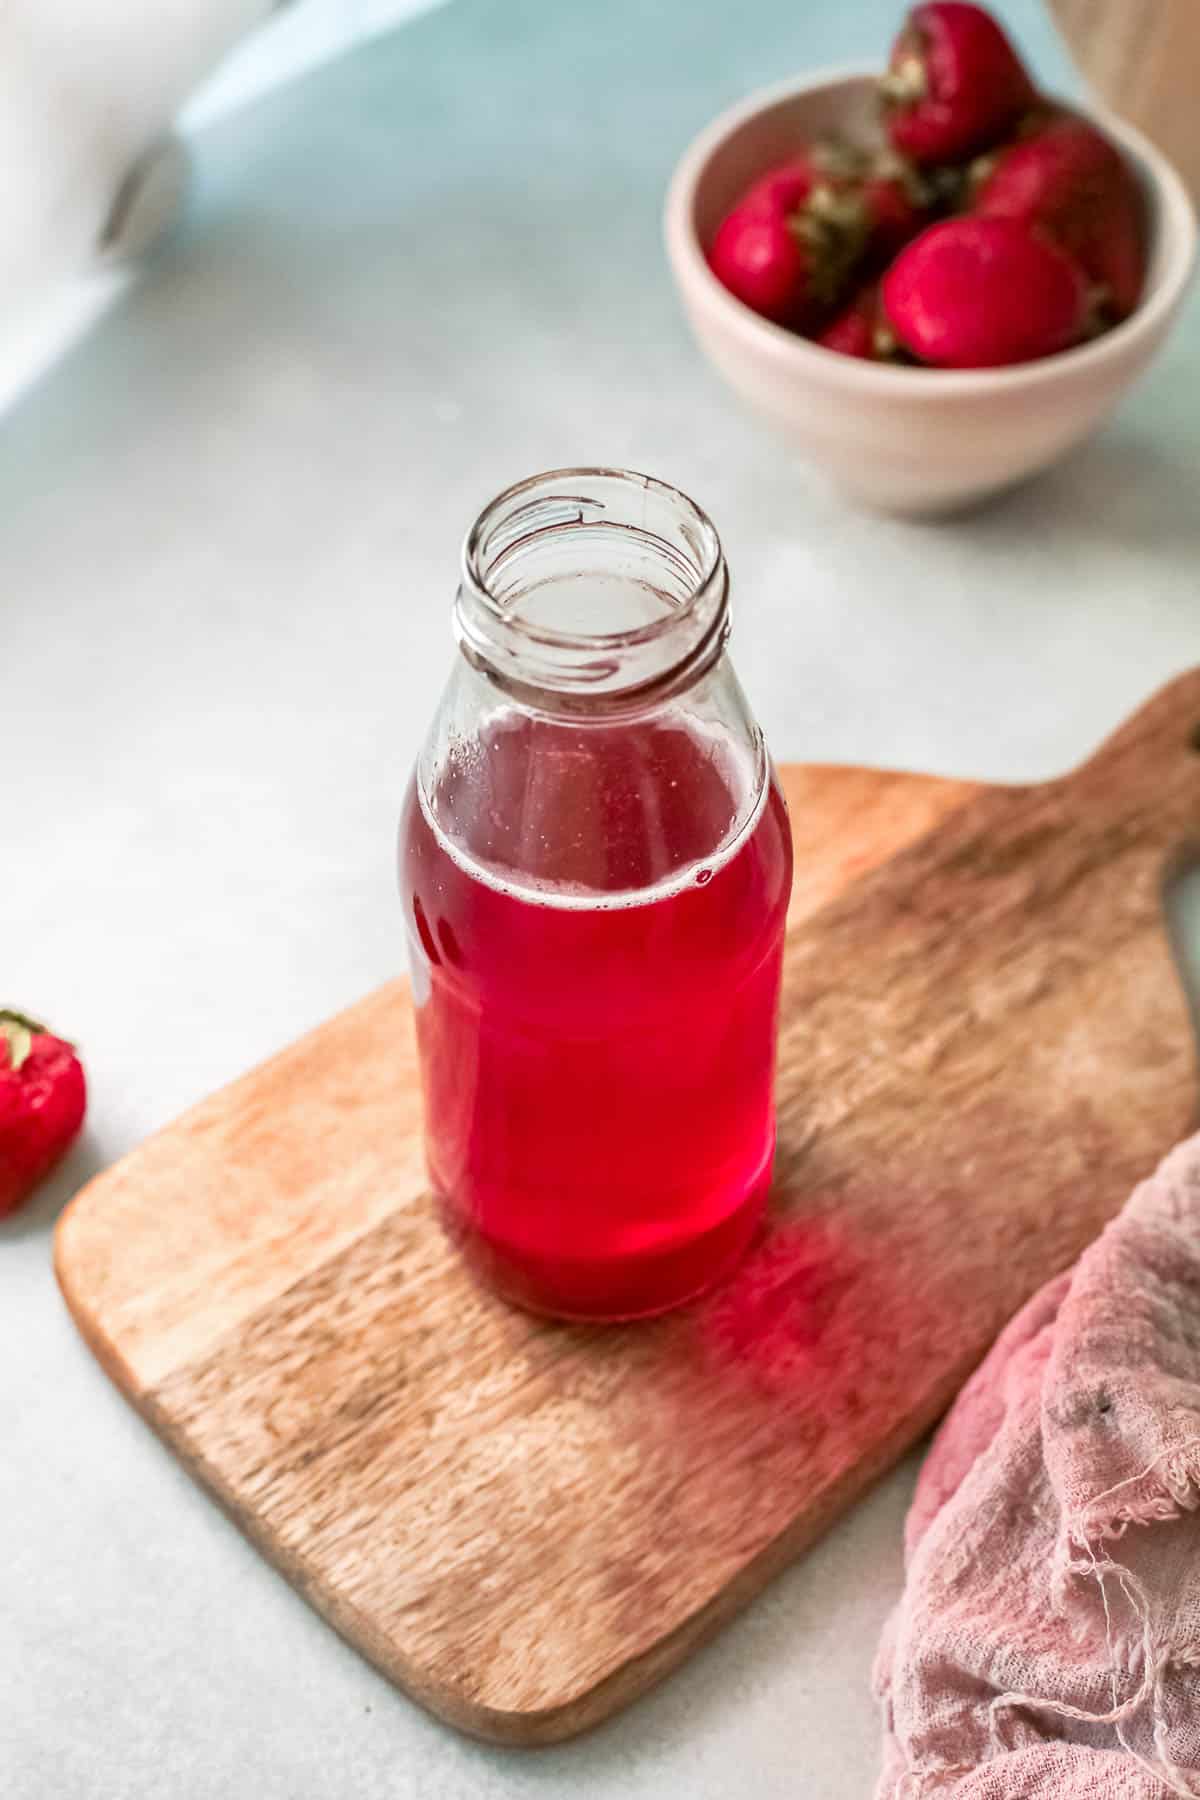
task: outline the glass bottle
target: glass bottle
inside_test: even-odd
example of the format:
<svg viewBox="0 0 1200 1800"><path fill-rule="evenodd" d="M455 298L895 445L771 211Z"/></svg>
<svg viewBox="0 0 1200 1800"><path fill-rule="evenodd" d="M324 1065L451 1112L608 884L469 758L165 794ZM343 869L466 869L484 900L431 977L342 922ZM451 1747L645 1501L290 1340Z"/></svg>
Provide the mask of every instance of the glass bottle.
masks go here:
<svg viewBox="0 0 1200 1800"><path fill-rule="evenodd" d="M483 511L466 539L454 617L460 652L408 789L400 832L400 874L418 1032L430 1177L447 1227L482 1276L505 1296L538 1312L580 1319L627 1319L667 1310L709 1287L741 1253L757 1227L769 1184L775 1137L773 1081L784 924L791 882L791 842L781 790L727 655L729 574L714 526L690 500L664 483L626 471L577 468L534 477L504 492Z"/></svg>

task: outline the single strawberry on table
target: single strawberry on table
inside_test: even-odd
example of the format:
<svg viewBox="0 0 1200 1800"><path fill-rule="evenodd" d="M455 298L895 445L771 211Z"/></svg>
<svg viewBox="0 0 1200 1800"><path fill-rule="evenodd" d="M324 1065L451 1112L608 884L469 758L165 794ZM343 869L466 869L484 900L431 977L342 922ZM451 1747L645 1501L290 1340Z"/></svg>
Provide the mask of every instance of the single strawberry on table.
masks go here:
<svg viewBox="0 0 1200 1800"><path fill-rule="evenodd" d="M939 367L964 369L1002 366L1045 357L1078 343L1087 333L1091 318L1088 282L1076 262L1048 238L1018 219L971 216L949 219L930 227L901 252L884 277L881 289L883 314L899 345L923 362Z"/></svg>
<svg viewBox="0 0 1200 1800"><path fill-rule="evenodd" d="M29 1017L5 1009L0 1012L0 1218L16 1210L65 1153L82 1127L86 1104L86 1086L82 1066L72 1046Z"/></svg>
<svg viewBox="0 0 1200 1800"><path fill-rule="evenodd" d="M1093 302L1114 321L1132 313L1141 295L1145 274L1145 243L1141 200L1133 175L1116 147L1088 122L1063 113L987 158L974 177L972 211L981 216L1018 218L1042 230L1074 258L1096 290Z"/></svg>
<svg viewBox="0 0 1200 1800"><path fill-rule="evenodd" d="M921 165L959 162L995 145L1035 100L1035 89L1025 67L997 21L982 7L959 0L929 0L912 8L893 47L888 72L880 83L890 141L897 150Z"/></svg>

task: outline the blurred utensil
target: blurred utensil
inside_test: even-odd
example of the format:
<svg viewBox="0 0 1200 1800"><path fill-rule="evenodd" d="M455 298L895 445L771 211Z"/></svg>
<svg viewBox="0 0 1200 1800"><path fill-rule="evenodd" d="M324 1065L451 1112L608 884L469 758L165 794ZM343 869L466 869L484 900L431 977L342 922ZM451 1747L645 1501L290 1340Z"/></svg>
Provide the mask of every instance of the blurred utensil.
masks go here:
<svg viewBox="0 0 1200 1800"><path fill-rule="evenodd" d="M1195 195L1200 194L1200 10L1194 0L1050 0L1050 5L1068 47L1082 73L1111 108L1140 127L1177 166Z"/></svg>

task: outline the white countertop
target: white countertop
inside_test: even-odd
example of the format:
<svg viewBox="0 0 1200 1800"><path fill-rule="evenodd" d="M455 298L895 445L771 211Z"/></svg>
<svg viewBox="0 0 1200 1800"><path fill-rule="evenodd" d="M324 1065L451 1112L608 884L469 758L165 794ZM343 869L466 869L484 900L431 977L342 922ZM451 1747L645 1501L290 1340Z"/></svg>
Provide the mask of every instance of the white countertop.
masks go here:
<svg viewBox="0 0 1200 1800"><path fill-rule="evenodd" d="M750 0L736 8L617 0L595 8L515 0L458 0L208 129L198 142L199 189L188 229L131 294L6 420L0 447L0 659L5 685L0 922L4 998L44 1014L84 1048L93 1092L88 1137L32 1208L0 1229L0 1789L7 1800L329 1800L558 1800L684 1800L851 1800L870 1791L878 1731L867 1684L876 1636L900 1577L899 1535L912 1467L898 1473L689 1667L628 1713L577 1744L528 1755L470 1745L416 1710L335 1637L239 1536L110 1387L73 1331L49 1273L52 1219L74 1188L177 1112L401 967L391 841L403 779L451 654L449 611L459 537L481 503L513 477L570 461L624 462L679 482L713 512L735 577L735 658L778 757L869 761L1011 780L1051 774L1079 757L1157 684L1200 658L1197 303L1160 363L1106 433L1057 472L972 519L925 527L855 516L740 412L695 353L676 311L659 245L659 197L675 153L712 111L753 85L805 66L881 55L900 5L871 0L842 9ZM1005 11L1051 85L1068 78L1035 0L1009 0Z"/></svg>

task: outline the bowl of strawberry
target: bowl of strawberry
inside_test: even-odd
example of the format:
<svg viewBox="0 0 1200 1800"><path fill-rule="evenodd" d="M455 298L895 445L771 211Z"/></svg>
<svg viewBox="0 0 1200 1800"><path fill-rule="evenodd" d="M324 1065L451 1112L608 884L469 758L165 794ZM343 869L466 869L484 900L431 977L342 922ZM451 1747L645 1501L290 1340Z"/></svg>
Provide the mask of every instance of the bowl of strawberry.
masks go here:
<svg viewBox="0 0 1200 1800"><path fill-rule="evenodd" d="M832 482L861 504L901 513L932 514L970 505L1048 467L1098 426L1163 343L1186 291L1195 257L1197 227L1188 194L1173 167L1138 131L1104 112L1072 106L1040 91L1004 28L990 12L965 0L926 0L904 19L884 73L855 71L820 74L761 93L718 119L686 152L673 177L666 206L666 245L681 297L700 346L742 398L795 439Z"/></svg>

